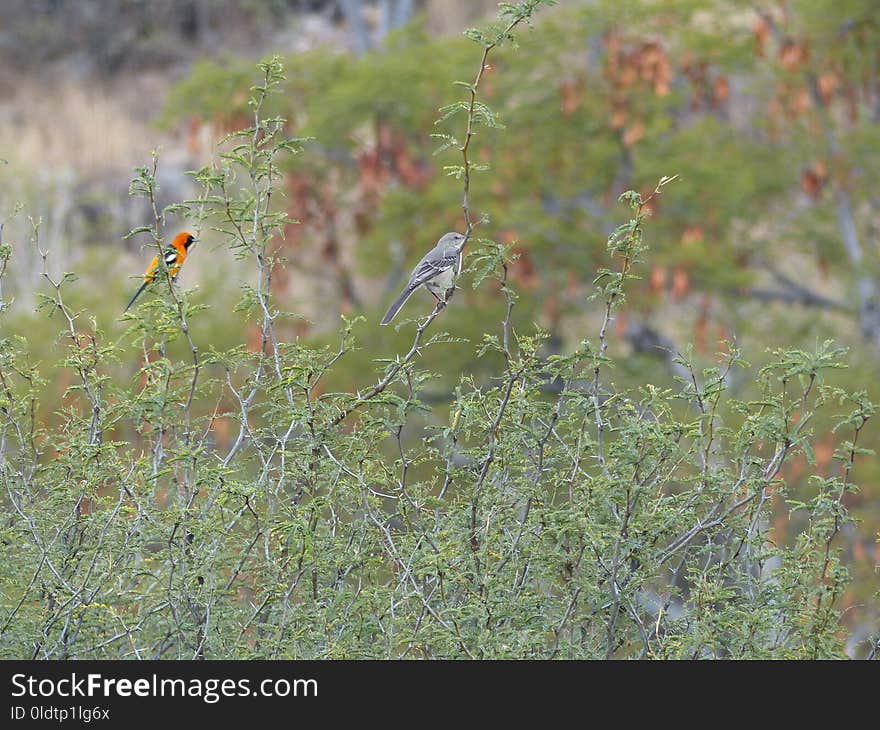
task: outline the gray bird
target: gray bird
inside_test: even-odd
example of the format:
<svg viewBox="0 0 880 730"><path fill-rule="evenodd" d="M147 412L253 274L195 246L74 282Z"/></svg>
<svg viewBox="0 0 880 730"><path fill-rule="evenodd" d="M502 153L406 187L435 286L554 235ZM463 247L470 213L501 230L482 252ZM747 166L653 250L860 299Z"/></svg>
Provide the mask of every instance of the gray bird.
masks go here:
<svg viewBox="0 0 880 730"><path fill-rule="evenodd" d="M381 322L382 326L389 324L413 292L422 284L440 302L445 303L449 292L453 287L455 278L460 274L462 265L462 252L466 239L465 235L455 232L449 232L442 236L434 248L423 257L413 270L407 285L396 300L389 308Z"/></svg>

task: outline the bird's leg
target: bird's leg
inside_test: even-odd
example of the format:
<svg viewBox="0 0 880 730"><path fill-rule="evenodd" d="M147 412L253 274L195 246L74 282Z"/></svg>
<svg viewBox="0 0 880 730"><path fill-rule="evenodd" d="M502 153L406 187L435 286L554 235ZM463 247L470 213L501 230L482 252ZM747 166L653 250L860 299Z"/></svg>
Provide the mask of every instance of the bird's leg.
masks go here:
<svg viewBox="0 0 880 730"><path fill-rule="evenodd" d="M436 309L438 312L445 308L447 301L446 299L442 298L436 293L433 291L429 290L432 295L437 301Z"/></svg>

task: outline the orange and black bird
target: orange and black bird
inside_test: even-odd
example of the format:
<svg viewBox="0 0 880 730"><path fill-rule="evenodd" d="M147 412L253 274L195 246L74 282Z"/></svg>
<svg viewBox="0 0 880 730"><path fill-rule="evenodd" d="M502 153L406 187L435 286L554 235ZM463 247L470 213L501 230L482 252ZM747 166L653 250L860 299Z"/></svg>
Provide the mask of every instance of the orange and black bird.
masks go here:
<svg viewBox="0 0 880 730"><path fill-rule="evenodd" d="M175 237L168 248L164 250L163 257L165 265L172 280L175 279L187 256L190 246L200 240L188 232L182 232ZM144 281L125 308L124 313L130 308L149 284L153 283L156 277L156 273L159 266L158 255L152 260L143 276Z"/></svg>

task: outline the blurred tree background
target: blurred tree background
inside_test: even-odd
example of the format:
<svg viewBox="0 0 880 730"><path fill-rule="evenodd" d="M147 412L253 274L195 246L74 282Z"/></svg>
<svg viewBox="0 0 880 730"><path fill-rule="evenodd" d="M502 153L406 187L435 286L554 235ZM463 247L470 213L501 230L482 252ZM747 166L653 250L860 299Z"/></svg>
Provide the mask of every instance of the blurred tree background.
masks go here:
<svg viewBox="0 0 880 730"><path fill-rule="evenodd" d="M509 279L520 296L511 318L514 331L545 330L542 357L569 351L601 325L602 308L588 300L596 271L606 264L605 240L620 222L619 194L630 188L648 196L663 175L681 175L668 194L650 200L652 246L640 279L630 284L627 307L614 319L615 385L671 387L686 372L676 356L691 344L697 367L717 366L734 340L757 368L770 361L768 350L784 346L810 350L827 338L849 348L848 368L827 375L830 383L880 394L880 11L875 0L666 0L567 0L543 12L517 40L518 49L491 59L481 92L499 115L499 128L480 127L471 156L492 171L477 177L471 207L486 219L475 232L514 247ZM308 138L301 155L283 162L283 207L295 221L272 239L272 254L285 262L270 282L276 302L296 316L278 325L279 339L335 347L341 317L366 316L354 329L360 345L326 375L325 389L356 390L378 353L405 352L411 339L408 329L380 328L377 323L415 261L447 230L463 230L460 186L447 171L437 135L455 134L454 119L436 124L437 110L460 96L451 80L473 78L474 46L461 32L495 10L495 3L451 0L188 0L184 2L14 0L0 4L0 216L18 257L4 280L3 297L16 300L2 334L25 334L57 403L70 382L50 376L58 355L57 322L36 311L44 266L24 215L11 215L16 202L41 222L40 239L50 273L77 272L66 300L114 338L125 332L119 315L150 255L143 237L122 238L130 229L152 223L149 203L128 195L132 169L161 147L157 194L160 208L199 194L188 172L211 161L218 138L253 123L249 97L256 59L278 52L287 68L282 91L266 102L292 136ZM875 459L859 456L855 470L861 490L843 498L859 521L844 527L840 540L853 581L841 599L850 655L863 656L878 627L880 472ZM180 279L196 303L210 305L192 334L199 348L259 347L261 328L227 306L254 277L207 226ZM506 316L497 281L474 290L467 281L442 316L442 328L463 341L426 354L424 364L436 373L421 399L445 405L463 373L484 382L502 359L499 353L474 361L471 346ZM818 422L814 453L794 456L780 475L807 499L813 474L829 478L838 471L831 418ZM794 540L798 524L780 501L771 533L779 544ZM754 380L731 372L728 387L737 398L758 397ZM138 370L144 354L135 348L111 375L121 380ZM428 314L433 300L418 291L401 315ZM217 447L230 448L236 429L218 425ZM60 418L47 397L38 418L49 425ZM876 448L880 436L870 423L859 445ZM169 214L168 232L188 225ZM428 428L433 416L419 413L415 421Z"/></svg>

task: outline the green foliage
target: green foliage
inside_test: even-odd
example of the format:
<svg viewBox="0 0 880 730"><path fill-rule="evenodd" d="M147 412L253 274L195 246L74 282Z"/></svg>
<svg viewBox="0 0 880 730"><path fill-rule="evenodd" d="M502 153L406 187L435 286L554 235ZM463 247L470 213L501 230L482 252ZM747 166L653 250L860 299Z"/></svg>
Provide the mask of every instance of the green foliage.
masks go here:
<svg viewBox="0 0 880 730"><path fill-rule="evenodd" d="M594 335L566 348L551 347L549 329L531 323L530 300L515 283L516 245L471 236L466 278L447 307L399 326L402 348L364 346L365 318L344 318L331 345L282 336L293 318L279 308L271 283L285 264L273 245L292 222L279 204L286 171L308 163L305 140L288 136L288 123L274 106L287 83L279 58L269 58L243 104L252 123L224 138L215 163L192 174L201 192L172 210L216 232L250 278L238 301L205 306L167 280L126 319L127 331L115 342L66 301L77 281L44 273L48 317L62 322L56 378L67 383L60 403L43 402L47 380L24 337L5 337L0 348L0 649L6 657L97 658L820 658L843 656L839 602L849 580L835 540L851 521L846 502L861 433L875 409L865 392L849 393L831 381L847 352L824 341L812 348L779 347L753 368L732 342L713 364L700 368L688 347L676 359L676 381L620 384L611 378L627 365L611 345L614 321L635 285L646 255L652 205L680 205L677 175L619 196L631 216L606 236L604 260L588 270L598 272L584 299L600 314ZM464 185L475 166L466 148L469 131L494 119L478 76L450 124L445 154L458 157ZM813 461L818 422L830 424L838 441L836 475L813 474L811 498L791 492L782 468L800 456ZM383 214L401 217L397 225L431 227L459 199L452 180L433 180L421 201L424 219L409 223L402 198L386 202ZM162 243L165 223L155 201L158 156L138 170L131 191L151 202L154 222L132 232ZM504 25L469 36L489 52L542 3L503 6ZM203 323L221 306L229 343L202 344ZM771 506L791 511L795 540L775 540ZM332 91L323 97L328 145L341 124ZM534 165L535 148L521 146L510 168ZM356 373L355 389L332 385L344 367ZM18 254L0 247L0 279ZM369 67L339 81L349 92L361 72L376 80ZM431 117L401 94L399 104L421 118ZM119 375L132 349L140 353L138 366ZM545 213L534 225L549 236L551 221ZM380 54L373 61L387 71L397 67ZM549 159L566 157L560 147L546 150ZM741 380L754 380L753 388L738 395ZM436 382L455 382L437 398ZM497 141L492 160L510 151Z"/></svg>

